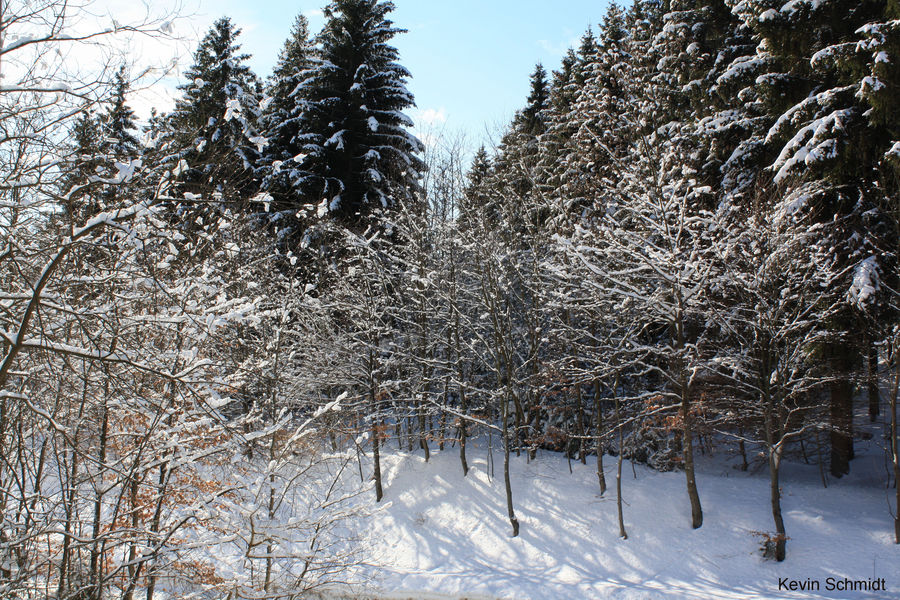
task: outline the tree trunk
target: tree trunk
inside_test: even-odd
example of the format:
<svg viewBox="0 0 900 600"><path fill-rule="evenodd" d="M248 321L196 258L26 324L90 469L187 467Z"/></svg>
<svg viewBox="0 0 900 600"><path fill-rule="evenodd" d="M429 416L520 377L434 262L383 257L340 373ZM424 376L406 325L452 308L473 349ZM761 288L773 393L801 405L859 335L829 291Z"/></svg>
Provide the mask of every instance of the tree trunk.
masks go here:
<svg viewBox="0 0 900 600"><path fill-rule="evenodd" d="M460 460L464 476L467 476L469 468L466 455L467 429L467 425L465 415L467 415L467 403L465 389L464 385L460 385L459 389L462 417L460 417L459 433L460 439L460 446L459 450L460 454Z"/></svg>
<svg viewBox="0 0 900 600"><path fill-rule="evenodd" d="M376 497L376 502L380 502L383 497L383 492L380 459L380 452L378 436L377 424L373 422L372 430L373 440L373 463Z"/></svg>
<svg viewBox="0 0 900 600"><path fill-rule="evenodd" d="M830 434L831 446L830 471L832 475L839 478L848 473L850 469L849 464L853 452L852 431L852 383L839 374L839 378L830 383L831 403L831 430Z"/></svg>
<svg viewBox="0 0 900 600"><path fill-rule="evenodd" d="M599 483L601 496L605 494L607 487L603 465L603 458L604 450L602 441L603 431L602 433L603 421L600 395L601 387L599 379L594 379L594 415L596 443L597 467L597 472Z"/></svg>
<svg viewBox="0 0 900 600"><path fill-rule="evenodd" d="M504 481L507 501L508 515L512 528L512 537L517 537L519 533L519 523L514 512L511 486L510 475L510 441L508 421L509 405L509 391L503 401L502 415L503 429L504 455Z"/></svg>
<svg viewBox="0 0 900 600"><path fill-rule="evenodd" d="M372 442L373 452L373 463L376 497L376 502L380 502L383 497L382 477L380 461L380 445L377 416L379 411L375 381L374 377L375 365L375 358L374 353L370 348L369 353L369 371L368 375L369 399L371 410L370 418L372 419L371 433L373 438Z"/></svg>
<svg viewBox="0 0 900 600"><path fill-rule="evenodd" d="M426 462L430 461L430 448L428 442L428 428L424 405L424 396L425 392L424 391L418 403L417 411L418 415L419 433L419 447L423 450Z"/></svg>
<svg viewBox="0 0 900 600"><path fill-rule="evenodd" d="M690 397L690 382L687 377L683 353L686 348L684 326L684 312L681 298L679 293L678 298L679 307L673 325L675 329L678 353L675 362L677 372L683 422L682 450L687 490L691 506L692 520L692 527L696 529L702 526L703 517L701 504L695 478L693 447L693 432Z"/></svg>
<svg viewBox="0 0 900 600"><path fill-rule="evenodd" d="M617 461L616 490L617 512L619 528L619 535L624 539L628 538L627 532L625 528L623 510L622 487L622 470L624 450L624 441L623 428L620 413L620 402L616 392L614 391L615 400L616 424L618 431L618 454Z"/></svg>
<svg viewBox="0 0 900 600"><path fill-rule="evenodd" d="M695 472L693 456L693 438L692 421L690 413L690 404L687 391L683 387L682 398L683 426L683 447L684 465L688 495L690 500L692 517L692 527L696 529L702 526L703 518L700 500L695 478Z"/></svg>
<svg viewBox="0 0 900 600"><path fill-rule="evenodd" d="M831 426L830 439L831 443L830 468L831 474L836 477L841 477L850 471L849 461L853 458L853 385L850 378L854 365L854 349L847 342L841 343L835 342L827 349L830 360L830 367L833 378L830 384L830 414Z"/></svg>
<svg viewBox="0 0 900 600"><path fill-rule="evenodd" d="M867 393L868 397L870 422L875 422L880 414L880 402L878 380L878 350L874 343L870 343L867 356L868 368Z"/></svg>
<svg viewBox="0 0 900 600"><path fill-rule="evenodd" d="M783 436L778 434L779 439L776 443L776 408L767 383L763 377L762 381L763 399L766 412L765 417L765 436L768 454L770 481L770 494L771 508L776 530L776 535L774 541L774 557L779 563L785 559L786 549L786 535L781 506L781 493L779 483L781 457ZM770 550L767 546L766 551Z"/></svg>
<svg viewBox="0 0 900 600"><path fill-rule="evenodd" d="M770 447L769 452L770 480L771 504L773 517L776 529L775 550L775 559L779 562L784 561L786 554L786 534L780 502L781 498L779 483L781 450L777 448Z"/></svg>
<svg viewBox="0 0 900 600"><path fill-rule="evenodd" d="M92 544L90 554L89 578L91 583L91 595L93 600L102 600L102 584L100 538L102 522L102 510L103 488L102 473L106 465L109 417L106 397L103 399L102 412L98 444L98 468L100 472L99 484L94 503L94 511L92 527ZM105 388L108 392L108 382Z"/></svg>
<svg viewBox="0 0 900 600"><path fill-rule="evenodd" d="M582 464L586 464L585 439L584 413L583 393L580 382L576 387L576 399L578 404L576 412L577 424L576 431L579 437L578 444L578 458Z"/></svg>
<svg viewBox="0 0 900 600"><path fill-rule="evenodd" d="M900 386L900 367L896 366L892 367L895 369L894 379L889 402L891 423L890 428L890 445L896 497L894 516L895 543L900 545L900 438L898 438L900 425L898 425L898 394ZM893 354L891 354L892 364L895 363Z"/></svg>

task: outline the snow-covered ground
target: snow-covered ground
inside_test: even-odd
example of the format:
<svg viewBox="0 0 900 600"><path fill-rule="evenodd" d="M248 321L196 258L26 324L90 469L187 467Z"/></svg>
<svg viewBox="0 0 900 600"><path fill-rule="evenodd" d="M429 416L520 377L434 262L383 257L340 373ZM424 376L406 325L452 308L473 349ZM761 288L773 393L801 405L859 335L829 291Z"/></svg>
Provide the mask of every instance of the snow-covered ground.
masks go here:
<svg viewBox="0 0 900 600"><path fill-rule="evenodd" d="M455 447L433 455L427 465L422 455L388 450L382 460L385 476L385 498L377 508L371 491L361 498L375 514L352 525L365 540L361 548L366 564L353 591L335 597L409 599L442 598L547 600L597 598L636 599L827 598L900 598L900 546L894 544L883 452L874 441L860 441L850 475L823 488L818 466L793 463L784 465L783 506L789 540L785 563L763 560L758 533L773 531L766 468L742 473L724 453L700 461L698 480L705 520L702 529L691 530L683 472L661 473L627 463L622 473L628 540L618 537L614 481L615 457L606 457L606 475L611 489L601 498L592 456L586 466L573 461L571 475L565 457L545 452L529 463L524 455L513 458L512 477L516 512L521 524L520 536L513 539L506 515L501 453L495 451L495 473L489 478L485 445L469 448L470 475L463 477ZM827 577L853 579L886 578L887 592L826 591ZM820 591L780 591L779 579L820 582Z"/></svg>

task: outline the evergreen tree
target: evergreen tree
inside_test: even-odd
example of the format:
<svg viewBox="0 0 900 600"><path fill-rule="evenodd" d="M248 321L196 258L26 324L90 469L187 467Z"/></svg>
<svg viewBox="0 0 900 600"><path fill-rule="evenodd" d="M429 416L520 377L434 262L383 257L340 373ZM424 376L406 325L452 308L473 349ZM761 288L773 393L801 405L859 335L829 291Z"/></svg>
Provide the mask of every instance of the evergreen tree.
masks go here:
<svg viewBox="0 0 900 600"><path fill-rule="evenodd" d="M488 212L504 216L496 223L509 228L509 234L522 233L541 226L547 218L535 184L544 178L540 171L538 138L546 131L547 110L549 105L549 86L544 68L541 64L537 64L530 78L530 90L526 106L516 113L508 130L501 140L494 161L492 177L493 181L492 187L495 192Z"/></svg>
<svg viewBox="0 0 900 600"><path fill-rule="evenodd" d="M629 78L633 76L632 61L628 51L628 33L625 28L625 15L616 3L611 3L604 18L599 41L591 61L585 65L585 79L566 118L574 128L564 160L566 174L561 180L561 193L566 199L566 213L577 220L596 210L603 210L603 201L599 196L603 180L613 176L612 172L618 168L616 161L623 159L632 135L626 114L631 88Z"/></svg>
<svg viewBox="0 0 900 600"><path fill-rule="evenodd" d="M130 85L124 64L115 74L112 101L106 112L100 116L101 138L99 148L110 171L106 178L115 181L121 178L115 164L126 165L139 159L143 150L135 134L138 128L135 122L136 115L128 104L126 98ZM99 194L104 208L109 208L134 189L130 177L128 182L119 182L106 185Z"/></svg>
<svg viewBox="0 0 900 600"><path fill-rule="evenodd" d="M103 148L106 153L117 159L139 156L140 152L140 143L134 134L138 129L135 121L136 115L127 103L126 96L129 90L130 84L126 76L124 64L116 73L114 81L114 92L111 105L101 119L103 131Z"/></svg>
<svg viewBox="0 0 900 600"><path fill-rule="evenodd" d="M463 214L470 210L474 210L484 206L487 201L487 188L492 168L492 164L489 156L483 144L475 154L467 178L468 179L464 195Z"/></svg>
<svg viewBox="0 0 900 600"><path fill-rule="evenodd" d="M826 267L837 275L824 293L830 302L843 306L833 317L821 325L831 333L830 341L822 346L821 355L831 369L831 473L838 477L848 472L853 453L852 432L852 373L858 364L867 330L894 318L888 290L896 288L896 225L886 211L884 191L878 180L878 166L893 145L890 129L877 120L885 115L869 103L867 89L874 81L863 66L870 64L869 73L873 71L880 55L866 50L866 31L890 14L887 0L837 0L826 3L774 3L761 0L744 5L744 16L760 38L757 54L766 61L766 72L757 78L759 92L774 124L764 138L773 161L774 183L782 194L791 194L796 200L791 210L819 233L816 240Z"/></svg>
<svg viewBox="0 0 900 600"><path fill-rule="evenodd" d="M188 82L178 88L184 92L171 116L170 128L181 148L178 158L185 162L178 168L183 191L200 196L211 195L229 201L248 198L256 191L253 168L265 140L255 132L259 101L259 81L246 62L250 56L241 52L237 39L240 33L228 17L217 20L201 42L194 55L194 62L185 75Z"/></svg>
<svg viewBox="0 0 900 600"><path fill-rule="evenodd" d="M69 133L70 152L66 175L62 179L61 195L66 199L65 206L69 225L74 228L102 210L99 200L96 196L92 183L97 174L97 170L104 163L101 157L102 145L102 132L99 120L89 107L85 107L78 117Z"/></svg>
<svg viewBox="0 0 900 600"><path fill-rule="evenodd" d="M524 133L536 136L542 135L546 128L544 111L548 108L549 94L549 86L546 72L542 65L538 62L530 78L530 91L525 109L518 115L519 123L518 129Z"/></svg>
<svg viewBox="0 0 900 600"><path fill-rule="evenodd" d="M570 49L563 59L560 69L554 72L546 119L546 132L541 136L539 165L541 192L550 199L555 212L551 214L551 221L555 227L569 218L567 204L561 199L570 195L572 183L578 176L573 158L578 154L578 144L573 140L582 124L576 105L583 92L587 79L597 59L597 41L590 27L582 37L578 51Z"/></svg>
<svg viewBox="0 0 900 600"><path fill-rule="evenodd" d="M295 159L298 174L292 178L293 185L305 202L320 205L319 214L330 214L347 225L362 225L373 211L392 208L399 202L412 200L424 165L418 155L424 150L422 143L406 129L413 123L402 111L414 105L413 97L404 84L410 73L397 62L399 52L387 42L403 30L395 28L387 16L395 8L392 3L373 0L334 0L325 9L326 24L320 36L319 57L300 83L305 99L292 116L298 120L299 132L293 143L302 150Z"/></svg>
<svg viewBox="0 0 900 600"><path fill-rule="evenodd" d="M308 21L303 15L297 15L289 37L281 50L268 87L268 104L262 116L263 127L268 143L261 160L263 167L263 186L275 199L275 212L280 218L296 212L295 179L303 174L296 168L294 158L301 154L303 148L298 135L301 129L299 118L307 97L302 84L307 72L314 64L315 48L309 32ZM283 209L288 214L282 215Z"/></svg>

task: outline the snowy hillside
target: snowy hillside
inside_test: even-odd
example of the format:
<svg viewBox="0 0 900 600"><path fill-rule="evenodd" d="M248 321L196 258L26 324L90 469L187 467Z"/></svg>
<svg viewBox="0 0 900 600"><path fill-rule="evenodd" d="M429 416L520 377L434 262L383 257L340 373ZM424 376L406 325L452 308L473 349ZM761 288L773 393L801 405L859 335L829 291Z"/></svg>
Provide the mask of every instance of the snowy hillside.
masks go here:
<svg viewBox="0 0 900 600"><path fill-rule="evenodd" d="M565 456L544 452L528 465L524 455L513 461L513 494L522 528L519 538L510 538L499 458L495 478L488 477L484 444L474 452L468 477L462 476L455 450L437 453L427 465L421 455L392 452L383 458L387 496L371 521L356 523L365 543L365 582L354 590L353 598L500 598L542 600L593 598L645 599L830 598L896 598L900 591L900 547L894 544L881 453L869 442L854 461L854 473L824 489L816 466L785 464L784 507L789 540L787 561L779 563L762 559L757 531L772 531L766 472L744 473L730 466L725 458L701 462L699 483L706 516L702 529L692 531L682 472L660 473L627 463L622 475L628 540L619 539L614 488L600 497L593 465L573 462L570 476ZM886 578L888 592L830 592L825 589L827 577L855 579ZM821 581L820 592L779 591L779 578ZM612 481L614 463L608 460L607 477ZM362 498L374 505L374 493Z"/></svg>

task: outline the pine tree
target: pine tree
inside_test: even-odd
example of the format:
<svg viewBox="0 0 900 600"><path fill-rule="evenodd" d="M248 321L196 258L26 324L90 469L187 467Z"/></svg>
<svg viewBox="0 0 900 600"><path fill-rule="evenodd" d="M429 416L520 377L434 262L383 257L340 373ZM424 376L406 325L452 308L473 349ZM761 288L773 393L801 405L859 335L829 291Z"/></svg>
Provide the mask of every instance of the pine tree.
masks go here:
<svg viewBox="0 0 900 600"><path fill-rule="evenodd" d="M227 201L248 199L255 191L256 185L253 169L265 140L256 134L255 129L259 104L259 81L246 63L250 56L241 52L237 39L240 32L227 17L215 22L196 50L193 64L184 75L189 82L178 88L183 91L170 118L170 128L182 149L178 157L185 162L179 168L182 191L199 196L220 198Z"/></svg>
<svg viewBox="0 0 900 600"><path fill-rule="evenodd" d="M602 201L598 196L604 179L611 177L617 168L616 161L623 159L632 135L626 114L631 89L629 79L633 74L632 59L628 52L628 33L623 12L616 3L612 3L606 13L595 53L584 67L585 79L566 118L574 130L569 140L565 161L566 175L561 180L560 192L565 199L566 212L574 219L584 218L595 210L603 210Z"/></svg>
<svg viewBox="0 0 900 600"><path fill-rule="evenodd" d="M319 214L330 214L347 225L362 225L373 211L393 208L397 203L413 199L423 164L418 155L424 150L422 143L406 129L413 123L402 111L414 105L413 97L404 84L410 73L397 62L399 54L388 42L403 30L395 28L387 16L395 8L392 3L373 0L334 0L325 9L326 24L320 36L319 57L300 84L306 99L292 116L298 120L299 133L293 143L302 151L296 158L298 174L292 179L304 202L319 205Z"/></svg>
<svg viewBox="0 0 900 600"><path fill-rule="evenodd" d="M504 215L497 223L509 228L509 233L513 235L534 230L542 225L547 216L534 185L545 177L540 173L539 148L539 137L547 130L547 111L549 104L549 86L545 70L541 64L537 64L530 78L530 90L526 106L516 113L508 130L501 139L494 161L491 186L495 192L489 212Z"/></svg>
<svg viewBox="0 0 900 600"><path fill-rule="evenodd" d="M301 175L294 160L303 151L298 135L302 126L298 118L302 112L306 94L302 84L307 72L314 65L315 49L306 17L297 15L289 37L281 50L267 89L269 100L262 117L263 127L268 143L261 159L263 175L263 186L274 198L274 213L280 218L296 213L297 200L294 180Z"/></svg>
<svg viewBox="0 0 900 600"><path fill-rule="evenodd" d="M464 195L461 218L463 217L470 211L479 209L485 205L488 200L487 196L489 192L488 186L492 168L492 162L483 144L474 155L467 177L467 183Z"/></svg>
<svg viewBox="0 0 900 600"><path fill-rule="evenodd" d="M103 130L103 147L105 152L118 159L138 156L140 152L140 142L134 134L138 129L135 121L136 115L127 102L126 96L129 90L130 84L126 76L124 64L116 73L114 83L114 92L111 105L101 119Z"/></svg>
<svg viewBox="0 0 900 600"><path fill-rule="evenodd" d="M135 134L138 130L135 113L127 103L127 95L130 85L124 64L115 74L112 101L105 113L100 116L101 138L99 148L110 171L108 179L116 180L118 171L116 165L128 165L133 161L139 160L143 150ZM104 208L109 208L134 189L128 181L106 185L99 193Z"/></svg>
<svg viewBox="0 0 900 600"><path fill-rule="evenodd" d="M744 16L761 40L757 54L766 61L766 72L757 78L759 92L774 124L764 139L773 160L774 183L782 194L791 194L797 199L791 210L819 232L816 241L830 271L838 274L825 292L829 302L841 303L842 309L822 325L832 336L820 351L831 372L831 473L838 477L848 472L853 453L852 432L853 401L850 374L858 364L867 330L894 318L889 296L896 283L896 225L886 211L884 192L878 180L878 164L892 148L890 129L877 121L880 112L868 103L866 88L873 81L860 65L877 62L879 54L866 51L865 31L887 16L888 4L885 0L837 0L826 3L774 3L761 0L744 5Z"/></svg>
<svg viewBox="0 0 900 600"><path fill-rule="evenodd" d="M104 162L101 157L102 147L102 132L99 120L89 107L85 107L73 125L69 135L71 149L66 174L62 179L61 195L65 198L67 216L69 227L75 227L102 210L99 200L96 196L96 186L92 184L97 175L97 170Z"/></svg>
<svg viewBox="0 0 900 600"><path fill-rule="evenodd" d="M540 136L546 130L545 116L544 111L548 108L549 94L549 85L547 79L547 73L542 65L538 62L530 78L530 92L526 102L526 107L518 116L520 122L518 128L524 133L534 136Z"/></svg>

